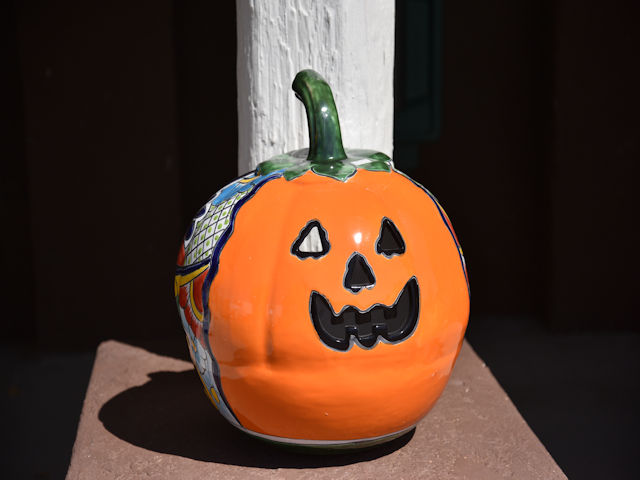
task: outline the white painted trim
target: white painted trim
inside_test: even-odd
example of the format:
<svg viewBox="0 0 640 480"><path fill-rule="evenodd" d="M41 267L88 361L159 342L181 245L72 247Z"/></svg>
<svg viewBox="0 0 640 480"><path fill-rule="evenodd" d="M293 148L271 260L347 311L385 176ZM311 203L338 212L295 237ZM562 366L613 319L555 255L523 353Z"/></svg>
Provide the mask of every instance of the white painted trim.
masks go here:
<svg viewBox="0 0 640 480"><path fill-rule="evenodd" d="M316 440L296 439L273 436L252 431L234 424L238 428L246 433L261 439L284 444L310 447L329 448L336 448L347 447L358 448L367 445L371 446L393 440L407 433L416 427L415 425L390 434L362 439L348 440Z"/></svg>
<svg viewBox="0 0 640 480"><path fill-rule="evenodd" d="M308 134L304 108L291 91L291 83L297 72L307 68L314 69L324 77L332 87L341 122L344 148L364 148L375 149L391 155L393 146L393 81L395 0L237 0L238 50L237 64L239 141L238 150L238 163L240 174L253 169L260 162L280 153L308 146Z"/></svg>

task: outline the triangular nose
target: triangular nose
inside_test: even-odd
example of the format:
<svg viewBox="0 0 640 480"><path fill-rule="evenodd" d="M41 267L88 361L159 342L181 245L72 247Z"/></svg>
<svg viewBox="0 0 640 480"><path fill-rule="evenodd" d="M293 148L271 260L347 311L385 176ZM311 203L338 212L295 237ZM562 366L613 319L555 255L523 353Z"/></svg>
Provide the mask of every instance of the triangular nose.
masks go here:
<svg viewBox="0 0 640 480"><path fill-rule="evenodd" d="M344 287L355 293L359 292L363 288L372 288L375 284L375 277L371 268L364 257L358 253L353 254L347 263L346 271L344 279Z"/></svg>

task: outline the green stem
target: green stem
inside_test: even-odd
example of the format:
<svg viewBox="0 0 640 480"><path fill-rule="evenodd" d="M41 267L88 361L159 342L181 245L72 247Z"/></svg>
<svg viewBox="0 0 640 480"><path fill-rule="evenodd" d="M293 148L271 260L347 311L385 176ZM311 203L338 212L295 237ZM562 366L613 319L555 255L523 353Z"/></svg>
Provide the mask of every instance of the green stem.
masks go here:
<svg viewBox="0 0 640 480"><path fill-rule="evenodd" d="M307 160L313 163L329 163L342 160L347 158L342 144L341 133L337 111L331 89L325 80L316 72L312 70L303 70L296 75L292 87L298 97L305 106L308 124L310 141Z"/></svg>

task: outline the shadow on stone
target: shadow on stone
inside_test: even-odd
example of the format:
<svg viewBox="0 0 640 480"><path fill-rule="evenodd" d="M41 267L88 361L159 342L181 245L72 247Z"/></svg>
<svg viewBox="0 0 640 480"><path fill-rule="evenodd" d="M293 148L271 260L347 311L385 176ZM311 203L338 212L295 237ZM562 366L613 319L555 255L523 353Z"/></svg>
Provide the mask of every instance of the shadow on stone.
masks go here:
<svg viewBox="0 0 640 480"><path fill-rule="evenodd" d="M414 430L393 441L367 450L348 453L317 455L292 452L257 440L241 432L228 423L209 402L199 386L200 382L193 369L181 372L160 371L150 374L150 381L143 385L125 390L104 404L99 413L99 418L107 430L119 438L132 444L155 452L175 455L202 461L263 468L309 468L346 465L370 460L388 455L408 443L413 436Z"/></svg>
<svg viewBox="0 0 640 480"><path fill-rule="evenodd" d="M187 344L185 340L185 336L180 331L176 330L176 334L170 337L145 340L128 338L113 338L117 341L142 348L147 351L158 355L186 361L192 363L189 356Z"/></svg>

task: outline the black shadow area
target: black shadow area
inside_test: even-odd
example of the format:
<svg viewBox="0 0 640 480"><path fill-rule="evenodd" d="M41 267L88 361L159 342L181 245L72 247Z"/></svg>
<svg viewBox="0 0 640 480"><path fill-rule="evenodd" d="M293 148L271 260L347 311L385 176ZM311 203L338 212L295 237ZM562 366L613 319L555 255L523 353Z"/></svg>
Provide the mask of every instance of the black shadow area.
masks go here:
<svg viewBox="0 0 640 480"><path fill-rule="evenodd" d="M126 390L108 401L100 410L99 417L105 428L118 437L132 444L155 452L176 455L201 461L261 468L310 468L347 465L370 460L387 455L407 444L413 436L414 430L393 441L367 450L347 453L319 455L294 452L257 440L241 432L227 422L208 401L194 370L179 372L158 371L149 375L150 381L143 385Z"/></svg>

